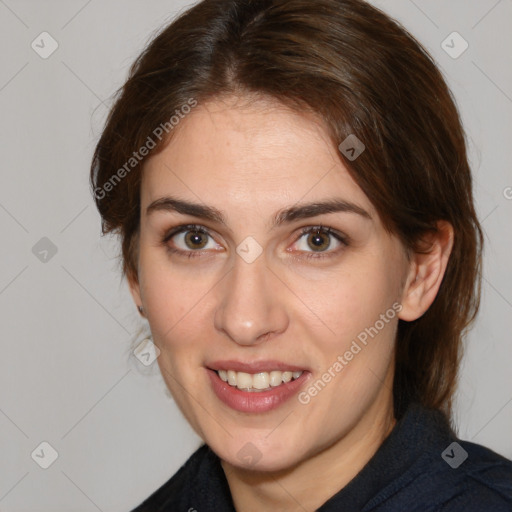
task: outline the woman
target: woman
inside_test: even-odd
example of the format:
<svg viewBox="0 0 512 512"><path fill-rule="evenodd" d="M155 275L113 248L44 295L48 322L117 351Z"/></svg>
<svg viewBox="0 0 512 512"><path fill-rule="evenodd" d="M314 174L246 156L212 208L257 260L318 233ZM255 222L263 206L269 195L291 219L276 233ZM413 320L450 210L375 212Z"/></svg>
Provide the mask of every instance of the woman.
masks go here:
<svg viewBox="0 0 512 512"><path fill-rule="evenodd" d="M105 231L121 235L124 271L140 314L149 322L162 376L180 409L204 443L178 472L135 511L290 511L512 510L512 467L510 461L481 446L458 440L449 425L463 333L478 312L482 235L473 204L472 184L460 118L445 82L425 50L404 29L380 11L360 0L205 0L184 13L156 37L137 60L112 109L94 155L90 179Z"/></svg>

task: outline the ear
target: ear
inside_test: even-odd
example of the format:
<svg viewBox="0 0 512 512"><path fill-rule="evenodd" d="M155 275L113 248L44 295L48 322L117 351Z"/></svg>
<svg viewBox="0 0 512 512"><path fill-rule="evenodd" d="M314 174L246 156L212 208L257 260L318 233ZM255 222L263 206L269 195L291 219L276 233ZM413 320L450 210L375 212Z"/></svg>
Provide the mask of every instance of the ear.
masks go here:
<svg viewBox="0 0 512 512"><path fill-rule="evenodd" d="M141 316L145 316L143 312L140 308L142 307L142 299L140 291L140 287L137 276L132 275L128 275L127 278L129 289L135 304Z"/></svg>
<svg viewBox="0 0 512 512"><path fill-rule="evenodd" d="M402 309L398 315L401 320L412 321L422 316L432 304L437 294L444 276L453 245L454 232L451 224L445 221L438 221L437 226L437 231L429 234L422 238L420 243L426 247L425 252L412 252L410 258L410 268L402 294Z"/></svg>

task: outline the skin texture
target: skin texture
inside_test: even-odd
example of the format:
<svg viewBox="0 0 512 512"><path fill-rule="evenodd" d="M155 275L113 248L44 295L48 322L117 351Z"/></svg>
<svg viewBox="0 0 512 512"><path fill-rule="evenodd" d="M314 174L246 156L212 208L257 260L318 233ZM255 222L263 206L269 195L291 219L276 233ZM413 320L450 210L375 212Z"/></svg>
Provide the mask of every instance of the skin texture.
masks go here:
<svg viewBox="0 0 512 512"><path fill-rule="evenodd" d="M410 321L422 315L434 300L443 276L454 236L450 224L439 223L439 235L431 237L432 251L427 255L409 254L397 238L386 231L370 201L350 176L320 121L265 99L250 104L242 98L228 97L197 106L178 126L168 147L145 161L141 194L138 282L129 283L135 303L143 306L156 344L161 351L158 361L164 380L191 426L222 459L236 508L240 510L314 510L350 481L371 457L394 426L392 393L394 344L398 318ZM234 411L215 396L205 366L218 359L248 362L271 359L299 366L311 373L301 390L305 390L329 369L364 329L372 326L395 303L403 307L307 405L299 402L296 395L275 410L257 414ZM371 218L350 212L335 212L271 227L273 217L289 206L335 198L345 199L365 210ZM146 212L147 206L164 195L215 207L223 212L227 225L171 211ZM182 224L197 224L209 230L211 237L203 235L204 249L189 247L182 233L163 243L166 232ZM347 246L331 235L321 235L328 249L320 252L300 228L323 226L348 238ZM264 251L254 262L248 263L235 252L238 245L251 235ZM260 456L256 466L237 455L250 441ZM202 254L192 258L168 252L169 247ZM306 258L322 253L326 258Z"/></svg>

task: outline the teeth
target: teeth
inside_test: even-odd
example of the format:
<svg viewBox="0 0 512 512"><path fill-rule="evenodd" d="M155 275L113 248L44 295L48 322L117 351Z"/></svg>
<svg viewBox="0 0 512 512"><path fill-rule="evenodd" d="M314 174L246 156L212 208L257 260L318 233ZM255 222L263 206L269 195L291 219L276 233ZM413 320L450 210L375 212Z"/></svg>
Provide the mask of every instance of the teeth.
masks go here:
<svg viewBox="0 0 512 512"><path fill-rule="evenodd" d="M269 386L269 374L266 372L262 372L252 376L252 387L259 390L267 389ZM251 379L251 377L248 373L247 376L248 374ZM247 388L251 386L246 386Z"/></svg>
<svg viewBox="0 0 512 512"><path fill-rule="evenodd" d="M282 372L278 371L263 372L252 374L230 370L218 370L218 374L220 378L231 386L246 390L255 391L267 390L272 387L276 387L282 384L298 378L302 375L303 371L297 371L293 372L289 371Z"/></svg>
<svg viewBox="0 0 512 512"><path fill-rule="evenodd" d="M244 389L248 388L253 387L253 379L251 375L247 373L242 372L238 372L236 376L236 386L240 389Z"/></svg>
<svg viewBox="0 0 512 512"><path fill-rule="evenodd" d="M278 371L271 371L269 375L269 382L270 386L274 387L280 385L282 382L282 372Z"/></svg>

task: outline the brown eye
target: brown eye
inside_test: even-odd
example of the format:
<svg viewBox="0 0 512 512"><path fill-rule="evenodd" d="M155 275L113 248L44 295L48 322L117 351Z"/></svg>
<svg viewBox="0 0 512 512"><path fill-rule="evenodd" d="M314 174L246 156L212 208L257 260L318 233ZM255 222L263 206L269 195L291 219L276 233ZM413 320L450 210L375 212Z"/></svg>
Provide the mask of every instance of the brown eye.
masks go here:
<svg viewBox="0 0 512 512"><path fill-rule="evenodd" d="M322 252L329 248L331 244L330 236L328 233L317 231L309 234L307 238L307 243L310 248L317 252Z"/></svg>
<svg viewBox="0 0 512 512"><path fill-rule="evenodd" d="M201 249L205 247L208 242L208 236L204 233L197 231L188 231L184 237L184 241L188 248L193 250L196 249Z"/></svg>
<svg viewBox="0 0 512 512"><path fill-rule="evenodd" d="M166 247L167 250L174 254L186 255L191 258L194 255L201 255L205 252L211 252L211 250L219 251L222 247L217 244L211 234L205 229L200 226L192 225L182 225L173 229L164 236L161 243Z"/></svg>
<svg viewBox="0 0 512 512"><path fill-rule="evenodd" d="M348 245L348 238L332 229L321 226L304 227L300 236L294 245L294 250L304 254L301 255L306 258L321 258L335 256Z"/></svg>

